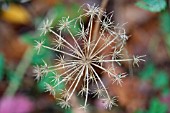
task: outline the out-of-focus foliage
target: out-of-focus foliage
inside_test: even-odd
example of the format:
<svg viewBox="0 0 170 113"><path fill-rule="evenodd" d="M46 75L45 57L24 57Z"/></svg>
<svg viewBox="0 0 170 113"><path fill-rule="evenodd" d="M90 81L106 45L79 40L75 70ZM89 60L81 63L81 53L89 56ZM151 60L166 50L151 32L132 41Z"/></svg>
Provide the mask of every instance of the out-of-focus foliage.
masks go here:
<svg viewBox="0 0 170 113"><path fill-rule="evenodd" d="M151 11L152 12L159 12L165 9L167 5L166 0L141 0L137 2L136 5L141 8L147 10Z"/></svg>
<svg viewBox="0 0 170 113"><path fill-rule="evenodd" d="M167 11L165 11L161 13L160 17L161 27L163 32L165 33L169 33L170 35L170 13Z"/></svg>
<svg viewBox="0 0 170 113"><path fill-rule="evenodd" d="M155 88L162 89L167 88L169 83L169 79L168 74L164 71L161 71L157 72L154 78L153 83L153 84Z"/></svg>
<svg viewBox="0 0 170 113"><path fill-rule="evenodd" d="M33 49L34 53L31 63L34 65L44 65L42 59L46 59L47 61L51 61L50 60L53 56L52 52L48 51L47 50L42 48L40 53L37 55L37 52L34 50ZM36 33L34 34L29 33L27 34L22 35L22 38L23 42L24 42L30 45L30 46L34 46L36 42L35 43L35 38L36 40L40 39L40 38L40 36L42 40L44 40L44 44L49 45L50 40L49 39L47 36L41 36L36 35ZM46 79L46 77L45 77L41 79L39 83L38 81L38 86L39 90L43 92L44 90L44 83L49 83L50 80ZM50 73L47 75L45 76L50 76L51 73Z"/></svg>
<svg viewBox="0 0 170 113"><path fill-rule="evenodd" d="M169 84L169 77L167 73L168 72L162 71L164 70L159 70L155 67L153 63L151 63L151 62L147 64L143 71L141 71L140 76L143 80L152 82L152 83L154 87L155 88L162 91L162 93L169 93L169 90L166 90L170 87L168 86Z"/></svg>
<svg viewBox="0 0 170 113"><path fill-rule="evenodd" d="M49 17L54 19L53 25L51 26L56 25L57 25L59 20L62 20L63 17L69 17L69 19L72 19L76 17L80 14L82 14L82 10L81 12L80 7L78 4L72 4L71 7L68 7L63 4L59 4L57 5L49 11L48 16ZM71 27L71 29L70 29L73 34L77 33L77 32L80 27L76 24L72 24Z"/></svg>
<svg viewBox="0 0 170 113"><path fill-rule="evenodd" d="M143 71L141 71L140 75L142 76L140 76L143 80L148 81L150 81L155 89L155 90L159 90L161 95L168 95L170 93L169 90L169 80L170 82L169 78L168 73L162 70L157 69L155 65L151 62L147 64ZM149 109L147 110L140 109L137 113L167 113L168 109L168 108L167 104L164 103L159 100L159 99L155 97L153 98L152 98L150 102Z"/></svg>
<svg viewBox="0 0 170 113"><path fill-rule="evenodd" d="M167 113L168 111L168 104L164 102L161 101L161 98L170 94L169 85L170 79L167 71L160 69L156 66L154 62L148 62L143 70L142 72L141 70L140 76L143 81L149 81L152 85L153 89L157 92L159 92L159 96L154 94L153 95L150 101L149 108L144 110L145 109L141 109L136 113ZM136 5L141 8L147 10L151 12L160 12L159 19L160 25L160 29L163 35L163 37L158 40L163 40L165 43L165 47L169 56L170 50L170 15L167 9L167 4L166 0L141 0L137 2ZM157 54L159 54L158 52ZM167 99L166 101L168 101ZM163 11L164 10L166 11Z"/></svg>
<svg viewBox="0 0 170 113"><path fill-rule="evenodd" d="M4 74L4 70L5 64L4 57L1 53L0 55L0 80L2 80Z"/></svg>
<svg viewBox="0 0 170 113"><path fill-rule="evenodd" d="M47 45L49 45L49 40L50 42L49 38L46 37L48 36L41 36L43 37L39 36L35 34L37 33L34 34L28 33L23 35L22 36L22 41L30 45L30 46L34 46L36 42L35 43L35 39L38 40L40 40L40 37L41 37L42 41L43 39L45 43ZM33 66L34 65L38 64L42 64L42 59L46 59L50 60L51 56L52 58L52 53L48 51L44 50L46 49L41 49L41 52L37 55L36 51L34 50L33 49L34 53L32 61Z"/></svg>
<svg viewBox="0 0 170 113"><path fill-rule="evenodd" d="M12 79L15 79L18 83L18 81L17 81L18 77L14 75L14 71L11 69L7 69L7 74L6 72L7 78L10 82Z"/></svg>
<svg viewBox="0 0 170 113"><path fill-rule="evenodd" d="M168 11L165 11L161 13L160 18L160 22L162 30L162 31L165 35L164 39L165 43L167 46L167 50L169 53L170 56L170 15Z"/></svg>
<svg viewBox="0 0 170 113"><path fill-rule="evenodd" d="M161 102L159 102L161 101L156 98L153 98L150 102L149 109L147 110L140 110L136 112L139 113L167 113L168 109L168 106L165 104Z"/></svg>
<svg viewBox="0 0 170 113"><path fill-rule="evenodd" d="M153 98L150 103L150 107L148 111L148 113L167 113L168 109L167 105L162 103L163 102L160 102L157 98Z"/></svg>
<svg viewBox="0 0 170 113"><path fill-rule="evenodd" d="M44 87L45 84L43 83L47 83L53 86L56 84L53 82L51 82L53 78L51 78L55 75L53 73L49 73L39 81L36 83L38 83L38 87L41 92L44 92L45 88L44 90L45 85ZM64 88L64 84L62 84L58 85L55 89L55 91L58 93L56 94L60 94L61 90L59 90Z"/></svg>
<svg viewBox="0 0 170 113"><path fill-rule="evenodd" d="M144 70L140 72L141 77L140 75L140 77L144 80L150 80L150 79L153 75L156 70L154 64L152 63L148 63L144 69L142 69Z"/></svg>

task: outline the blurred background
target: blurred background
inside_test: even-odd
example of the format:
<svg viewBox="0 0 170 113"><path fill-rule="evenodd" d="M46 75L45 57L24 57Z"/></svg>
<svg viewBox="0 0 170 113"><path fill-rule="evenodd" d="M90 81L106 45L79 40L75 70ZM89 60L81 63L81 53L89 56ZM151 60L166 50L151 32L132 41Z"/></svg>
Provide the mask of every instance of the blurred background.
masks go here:
<svg viewBox="0 0 170 113"><path fill-rule="evenodd" d="M53 59L55 54L50 51L42 50L38 56L33 48L35 45L35 41L44 38L47 44L49 43L51 34L47 34L46 36L40 36L40 32L36 29L41 25L42 20L49 18L55 18L53 26L57 25L59 20L63 17L68 17L73 18L78 16L77 12L84 3L100 5L103 1L107 2L105 8L107 12L114 11L113 20L117 23L122 24L128 22L125 26L127 33L130 37L125 48L128 50L130 56L135 55L140 55L147 54L145 58L146 62L141 64L139 68L133 68L133 75L131 75L126 78L122 87L113 85L109 85L109 93L119 96L118 101L118 107L113 107L112 110L104 110L99 100L93 98L88 102L90 103L89 112L98 113L170 113L170 6L170 0L112 0L57 0L0 0L0 113L81 113L81 111L77 111L73 109L63 109L58 105L53 97L47 93L44 92L44 82L50 81L44 77L41 81L37 82L32 72L33 66L42 64L42 58L49 62L53 63ZM121 70L128 71L128 66L125 65ZM88 21L88 18L84 19Z"/></svg>

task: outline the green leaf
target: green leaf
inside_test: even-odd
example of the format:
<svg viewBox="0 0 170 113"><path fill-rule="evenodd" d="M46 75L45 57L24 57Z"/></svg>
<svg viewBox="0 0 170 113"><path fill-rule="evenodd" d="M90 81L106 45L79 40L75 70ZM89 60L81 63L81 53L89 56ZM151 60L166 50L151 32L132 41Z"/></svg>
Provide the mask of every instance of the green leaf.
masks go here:
<svg viewBox="0 0 170 113"><path fill-rule="evenodd" d="M54 22L53 25L57 25L59 22L60 19L61 21L63 17L69 17L70 20L74 18L80 16L78 15L82 14L82 11L78 12L78 11L80 7L78 4L71 4L72 7L68 7L67 5L63 4L57 4L54 8L50 10L50 14L47 16L52 17L54 18ZM70 31L74 34L76 34L77 33L79 28L80 28L80 26L76 24L75 26L74 21L70 26ZM65 32L67 33L67 30L64 30L66 31L62 31Z"/></svg>
<svg viewBox="0 0 170 113"><path fill-rule="evenodd" d="M162 94L165 95L165 96L170 94L170 90L169 87L167 87L163 89Z"/></svg>
<svg viewBox="0 0 170 113"><path fill-rule="evenodd" d="M6 72L7 78L10 82L14 76L14 71L10 70L12 69L7 69L7 74Z"/></svg>
<svg viewBox="0 0 170 113"><path fill-rule="evenodd" d="M40 34L38 31L32 34L33 33L26 33L21 36L21 39L23 42L33 46L35 46L36 43L35 40L38 41L45 40L44 43L45 45L49 45L50 43L50 38L49 40L48 36L44 35L46 36L40 36Z"/></svg>
<svg viewBox="0 0 170 113"><path fill-rule="evenodd" d="M65 108L64 113L73 113L72 110L73 109L66 109Z"/></svg>
<svg viewBox="0 0 170 113"><path fill-rule="evenodd" d="M168 11L164 11L166 12L161 13L160 18L160 23L162 32L165 33L166 37L165 35L164 38L163 38L166 44L167 49L166 47L168 54L170 54L170 15Z"/></svg>
<svg viewBox="0 0 170 113"><path fill-rule="evenodd" d="M142 109L138 109L135 113L144 113L146 112Z"/></svg>
<svg viewBox="0 0 170 113"><path fill-rule="evenodd" d="M136 1L136 5L141 8L152 12L159 12L165 9L167 5L166 0L141 0L137 2Z"/></svg>
<svg viewBox="0 0 170 113"><path fill-rule="evenodd" d="M168 74L166 73L167 72L162 71L158 72L154 78L154 82L153 80L154 87L162 89L167 87L169 82Z"/></svg>
<svg viewBox="0 0 170 113"><path fill-rule="evenodd" d="M4 71L5 63L4 57L1 53L0 56L0 79L1 81L4 75Z"/></svg>
<svg viewBox="0 0 170 113"><path fill-rule="evenodd" d="M144 80L150 80L153 74L155 73L156 69L153 63L149 62L150 63L146 64L146 66L143 71L142 71L139 73L140 77Z"/></svg>
<svg viewBox="0 0 170 113"><path fill-rule="evenodd" d="M168 106L166 104L159 102L161 101L156 98L153 98L151 101L149 109L147 113L167 113L168 109Z"/></svg>
<svg viewBox="0 0 170 113"><path fill-rule="evenodd" d="M53 78L50 78L55 75L53 73L49 73L43 77L39 82L38 80L38 87L41 92L44 92L45 90L45 83L47 83L51 85L52 86L54 86L58 83L56 82L57 83L51 82ZM62 90L64 88L64 84L60 84L56 87L55 91L56 89L56 92L61 92L61 88Z"/></svg>
<svg viewBox="0 0 170 113"><path fill-rule="evenodd" d="M161 30L165 33L170 33L170 15L168 11L164 11L166 12L161 13L160 18L161 27L162 29Z"/></svg>
<svg viewBox="0 0 170 113"><path fill-rule="evenodd" d="M147 110L142 109L138 109L137 112L134 113L167 113L168 112L168 108L167 104L163 103L157 98L152 98L152 100L150 102L149 109Z"/></svg>
<svg viewBox="0 0 170 113"><path fill-rule="evenodd" d="M35 49L32 61L33 66L34 65L39 65L43 64L42 59L46 61L49 61L52 57L53 56L52 51L48 50L44 48L43 47L38 55L36 50Z"/></svg>
<svg viewBox="0 0 170 113"><path fill-rule="evenodd" d="M45 40L44 45L50 46L48 45L50 45L50 41L48 37L46 36L41 36L37 35L37 33L34 34L28 33L21 36L22 41L32 46L35 46L36 44L35 40L39 41L41 40ZM41 49L39 54L37 54L37 52L34 48L34 53L33 58L31 63L34 65L37 64L35 65L39 65L43 63L42 60L42 59L44 60L48 60L53 57L52 51L48 50L44 48Z"/></svg>

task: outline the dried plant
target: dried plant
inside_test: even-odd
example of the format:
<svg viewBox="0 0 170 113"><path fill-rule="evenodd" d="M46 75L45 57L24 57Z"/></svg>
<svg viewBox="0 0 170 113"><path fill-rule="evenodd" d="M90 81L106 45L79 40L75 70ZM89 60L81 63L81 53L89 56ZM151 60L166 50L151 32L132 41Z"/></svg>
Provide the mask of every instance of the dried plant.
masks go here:
<svg viewBox="0 0 170 113"><path fill-rule="evenodd" d="M54 73L52 80L55 84L54 86L50 85L51 84L46 83L46 91L55 96L56 94L55 90L60 83L68 84L69 87L61 91L62 93L59 104L60 104L62 108L67 108L71 106L70 101L73 95L77 90L78 85L82 85L82 87L77 94L85 97L84 105L82 105L82 108L85 109L87 108L88 95L91 94L98 97L98 98L102 98L105 104L105 109L111 109L113 105L117 106L115 97L111 97L108 92L106 87L102 81L99 72L95 69L99 69L107 73L110 78L113 82L117 84L122 85L122 79L128 75L125 73L116 73L116 67L121 65L122 62L127 62L132 61L134 66L135 65L139 66L139 61L146 61L142 59L145 55L141 56L133 56L133 58L125 58L122 52L128 38L126 34L125 30L122 25L116 24L111 20L113 14L111 13L108 14L99 7L95 5L91 6L87 4L85 9L83 9L85 13L81 15L74 19L70 20L69 17L62 19L57 27L58 31L56 32L52 29L55 27L51 27L52 21L47 19L43 24L43 25L40 29L43 33L40 35L45 35L48 31L56 36L54 41L56 46L51 47L44 45L44 41L39 41L41 42L36 41L37 45L35 47L39 54L41 48L48 49L57 52L59 56L55 59L56 65L49 66L44 60L44 66L36 66L34 70L35 75L37 80L41 79L43 77L50 72ZM93 26L96 22L95 19L98 18L100 25L100 29L98 35L95 39L93 36ZM76 35L73 35L69 28L74 27L75 24L79 24L81 29L79 31ZM75 44L70 43L62 34L63 30L68 32ZM87 23L87 27L84 26L83 21L84 16L89 18L89 22ZM108 47L112 49L113 53L106 53L104 52ZM96 89L90 90L89 86L91 83L96 86ZM106 63L113 64L108 68L106 67ZM99 19L102 14L103 19ZM61 72L59 74L55 72ZM81 43L78 41L81 40Z"/></svg>

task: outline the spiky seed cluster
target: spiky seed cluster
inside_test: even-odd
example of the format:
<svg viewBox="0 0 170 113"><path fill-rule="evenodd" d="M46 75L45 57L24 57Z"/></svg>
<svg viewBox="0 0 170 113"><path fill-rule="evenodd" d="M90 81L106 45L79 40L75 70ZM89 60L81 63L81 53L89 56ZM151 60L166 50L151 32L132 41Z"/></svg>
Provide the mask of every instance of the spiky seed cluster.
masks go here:
<svg viewBox="0 0 170 113"><path fill-rule="evenodd" d="M37 42L37 44L35 47L39 54L41 48L48 49L59 53L58 57L54 60L58 63L56 65L48 66L44 61L44 66L37 66L34 71L37 81L42 77L50 72L54 73L52 80L56 85L52 86L46 82L46 91L55 96L55 90L59 85L63 83L68 84L69 82L69 88L62 90L62 96L60 100L60 104L62 108L66 108L71 107L70 100L78 85L82 85L81 90L77 94L85 97L85 101L81 108L86 109L87 105L88 95L89 93L93 94L99 98L102 98L105 104L105 108L111 109L112 105L118 105L115 103L116 99L115 97L110 97L106 87L102 81L99 74L96 70L97 68L108 74L111 80L115 83L122 85L122 79L128 75L125 73L115 73L116 66L120 66L121 62L127 62L132 61L134 66L135 65L139 66L138 63L146 60L141 59L146 55L140 56L133 56L133 58L128 59L124 57L122 52L125 44L128 38L126 34L125 30L122 25L115 25L113 21L111 21L112 13L108 15L102 9L95 5L91 6L87 4L87 8L83 9L85 13L72 20L68 19L70 17L64 18L60 21L58 26L57 26L59 33L55 32L51 27L52 21L46 20L41 28L42 32L45 35L48 31L56 36L55 43L55 47L49 47L44 45L44 41ZM100 26L99 35L95 40L92 33L93 26L96 22L95 20L97 17L100 22ZM71 31L70 32L71 25L76 25L74 24L79 24L81 28L76 35L73 35ZM68 32L75 44L72 44L68 41L61 35L63 30ZM81 19L85 16L89 17L89 21L86 28L85 27ZM104 54L102 53L109 47L111 47L113 52L112 53ZM90 90L89 85L91 83L96 86L96 89ZM113 64L108 68L103 64L108 63ZM99 19L100 15L102 15L104 19L103 20ZM78 40L82 40L82 44L78 43ZM55 72L61 72L62 69L62 73L58 74ZM83 80L83 83L80 81ZM102 44L99 42L103 42Z"/></svg>

